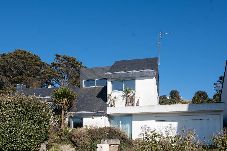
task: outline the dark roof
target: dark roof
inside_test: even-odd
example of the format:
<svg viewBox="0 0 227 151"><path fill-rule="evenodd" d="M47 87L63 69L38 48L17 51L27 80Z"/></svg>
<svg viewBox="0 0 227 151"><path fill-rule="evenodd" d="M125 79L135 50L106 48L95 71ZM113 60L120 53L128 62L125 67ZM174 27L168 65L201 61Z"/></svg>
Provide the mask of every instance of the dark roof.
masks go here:
<svg viewBox="0 0 227 151"><path fill-rule="evenodd" d="M140 59L126 60L116 61L111 67L109 71L110 72L116 72L125 71L129 71L138 70L136 71L149 69L153 70L158 71L158 58L146 58L144 59Z"/></svg>
<svg viewBox="0 0 227 151"><path fill-rule="evenodd" d="M29 95L33 95L39 97L46 97L51 96L52 93L54 89L57 89L55 88L24 88L17 90L17 92L22 93L23 93L23 94L28 96Z"/></svg>
<svg viewBox="0 0 227 151"><path fill-rule="evenodd" d="M105 73L109 71L110 67L108 66L106 67L102 67L86 68L82 68L80 71L80 78L84 80L85 79L96 79L103 78L105 77Z"/></svg>
<svg viewBox="0 0 227 151"><path fill-rule="evenodd" d="M82 68L80 71L80 85L83 86L82 80L83 82L83 80L94 79L99 79L106 78L106 77L105 73L109 71L110 67L108 66L104 67L100 67L88 68Z"/></svg>
<svg viewBox="0 0 227 151"><path fill-rule="evenodd" d="M122 80L133 79L146 77L147 78L152 78L157 76L155 75L157 75L155 71L149 71L143 70L145 71L133 72L122 72L116 73L106 74L108 78L113 79Z"/></svg>
<svg viewBox="0 0 227 151"><path fill-rule="evenodd" d="M107 87L97 87L93 88L80 88L79 92L78 93L78 97L76 102L74 102L72 106L69 110L71 112L93 112L94 114L98 114L103 113L101 114L106 114L107 106L106 101L107 103Z"/></svg>

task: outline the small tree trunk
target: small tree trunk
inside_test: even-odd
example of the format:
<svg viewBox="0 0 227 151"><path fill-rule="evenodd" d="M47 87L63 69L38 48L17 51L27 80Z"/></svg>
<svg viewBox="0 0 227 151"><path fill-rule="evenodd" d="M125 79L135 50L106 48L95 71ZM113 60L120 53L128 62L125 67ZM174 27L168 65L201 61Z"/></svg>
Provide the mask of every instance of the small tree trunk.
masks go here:
<svg viewBox="0 0 227 151"><path fill-rule="evenodd" d="M64 126L64 116L65 112L63 108L62 110L61 121L61 127L63 130Z"/></svg>

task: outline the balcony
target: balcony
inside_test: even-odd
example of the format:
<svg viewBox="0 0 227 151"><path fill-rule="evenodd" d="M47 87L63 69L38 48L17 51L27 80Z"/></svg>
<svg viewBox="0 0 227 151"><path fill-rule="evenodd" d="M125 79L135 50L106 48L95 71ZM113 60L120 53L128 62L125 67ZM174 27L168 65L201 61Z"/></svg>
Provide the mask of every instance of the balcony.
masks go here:
<svg viewBox="0 0 227 151"><path fill-rule="evenodd" d="M109 107L121 107L134 106L138 106L139 104L139 99L136 99L135 95L135 91L128 89L127 89L123 91L114 92L108 95L108 101L107 103Z"/></svg>

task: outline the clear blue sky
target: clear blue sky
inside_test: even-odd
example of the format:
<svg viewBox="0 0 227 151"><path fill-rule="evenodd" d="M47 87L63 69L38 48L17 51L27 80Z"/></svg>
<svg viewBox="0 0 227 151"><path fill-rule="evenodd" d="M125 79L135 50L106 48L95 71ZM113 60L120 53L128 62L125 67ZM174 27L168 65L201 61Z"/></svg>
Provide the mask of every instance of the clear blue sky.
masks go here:
<svg viewBox="0 0 227 151"><path fill-rule="evenodd" d="M158 32L162 31L170 33L162 40L161 51L160 80L160 91L161 95L168 94L170 90L175 89L179 90L182 96L187 99L191 99L195 91L200 90L206 90L211 97L214 92L213 84L224 71L225 60L227 59L227 0L124 0L26 0L0 0L0 53L12 51L17 48L29 50L38 55L45 61L49 63L52 62L56 53L64 54L76 57L88 67L111 65L115 60L153 57L157 56L156 47L157 36Z"/></svg>

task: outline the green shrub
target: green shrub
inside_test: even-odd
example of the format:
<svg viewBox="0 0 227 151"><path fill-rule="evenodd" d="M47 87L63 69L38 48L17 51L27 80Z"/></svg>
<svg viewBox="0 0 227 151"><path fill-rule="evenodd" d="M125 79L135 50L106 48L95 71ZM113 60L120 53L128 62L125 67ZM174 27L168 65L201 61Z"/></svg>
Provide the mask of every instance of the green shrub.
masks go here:
<svg viewBox="0 0 227 151"><path fill-rule="evenodd" d="M170 93L170 99L176 101L174 102L179 103L181 99L181 97L179 91L175 90L171 90Z"/></svg>
<svg viewBox="0 0 227 151"><path fill-rule="evenodd" d="M39 148L40 144L47 140L48 136L48 132L51 114L51 113L47 105L41 102L36 98L32 97L28 97L20 95L15 96L0 96L0 150L8 151L9 150L22 151L30 150L36 150Z"/></svg>
<svg viewBox="0 0 227 151"><path fill-rule="evenodd" d="M223 130L225 131L221 132L214 137L213 139L213 143L216 148L221 151L226 151L227 149L227 130Z"/></svg>
<svg viewBox="0 0 227 151"><path fill-rule="evenodd" d="M169 98L165 95L159 97L159 104L162 105L168 105L182 103L181 98L179 91L175 90L171 90L169 94Z"/></svg>
<svg viewBox="0 0 227 151"><path fill-rule="evenodd" d="M119 139L121 143L120 146L121 150L125 151L129 146L132 146L132 141L127 137L128 136L118 129L109 127L105 127L101 128L85 128L73 129L70 133L70 139L74 145L77 151L96 151L97 144L101 143L101 140L104 139Z"/></svg>
<svg viewBox="0 0 227 151"><path fill-rule="evenodd" d="M206 92L204 91L197 91L194 95L192 99L192 103L197 104L204 103L208 103L209 102L209 98Z"/></svg>
<svg viewBox="0 0 227 151"><path fill-rule="evenodd" d="M171 135L164 136L155 132L156 131L151 131L149 132L145 132L143 139L138 139L134 141L133 149L131 150L136 151L179 151L202 151L203 149L201 144L196 141L196 137L195 134L189 131L189 132L182 131L182 134L174 136L169 136Z"/></svg>
<svg viewBox="0 0 227 151"><path fill-rule="evenodd" d="M69 138L69 135L70 129L68 128L61 129L57 127L53 126L52 125L49 131L48 147L49 148L55 144L57 143L58 144L71 144L71 142Z"/></svg>

